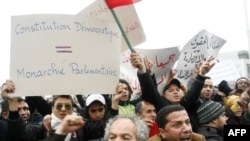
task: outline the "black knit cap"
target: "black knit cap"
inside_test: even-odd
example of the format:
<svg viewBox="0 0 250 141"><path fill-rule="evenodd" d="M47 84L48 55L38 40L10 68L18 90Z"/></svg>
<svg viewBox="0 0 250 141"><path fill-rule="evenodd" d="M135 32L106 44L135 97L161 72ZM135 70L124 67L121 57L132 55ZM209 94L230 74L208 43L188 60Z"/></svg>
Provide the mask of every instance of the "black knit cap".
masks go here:
<svg viewBox="0 0 250 141"><path fill-rule="evenodd" d="M222 80L218 86L218 90L222 92L227 96L229 95L229 94L232 90L229 86L227 82L228 81Z"/></svg>
<svg viewBox="0 0 250 141"><path fill-rule="evenodd" d="M199 107L197 111L199 122L200 124L204 124L208 123L217 118L225 111L224 107L219 103L211 100L206 100L206 101L202 103Z"/></svg>

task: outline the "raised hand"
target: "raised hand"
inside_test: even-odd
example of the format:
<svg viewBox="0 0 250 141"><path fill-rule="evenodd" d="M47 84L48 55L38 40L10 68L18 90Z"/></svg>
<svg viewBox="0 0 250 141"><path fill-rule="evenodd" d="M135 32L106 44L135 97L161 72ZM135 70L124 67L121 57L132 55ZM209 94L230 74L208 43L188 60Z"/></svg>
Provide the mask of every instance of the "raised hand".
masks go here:
<svg viewBox="0 0 250 141"><path fill-rule="evenodd" d="M81 116L75 115L66 115L62 122L62 125L54 132L57 134L65 135L71 132L75 131L84 126L85 122Z"/></svg>
<svg viewBox="0 0 250 141"><path fill-rule="evenodd" d="M8 98L9 98L9 95L7 94L12 93L16 90L15 89L14 82L11 80L6 80L6 81L2 86L1 91L1 95L3 99Z"/></svg>
<svg viewBox="0 0 250 141"><path fill-rule="evenodd" d="M202 65L201 65L199 74L202 75L206 75L212 68L215 64L216 63L212 61L215 59L213 56L208 56L204 62L202 62Z"/></svg>
<svg viewBox="0 0 250 141"><path fill-rule="evenodd" d="M142 57L137 53L131 53L130 56L130 61L132 66L138 69L139 72L143 72L145 68L145 67Z"/></svg>
<svg viewBox="0 0 250 141"><path fill-rule="evenodd" d="M153 63L150 59L149 61L146 55L144 58L145 69L146 68L147 69L149 74L152 75L153 75Z"/></svg>

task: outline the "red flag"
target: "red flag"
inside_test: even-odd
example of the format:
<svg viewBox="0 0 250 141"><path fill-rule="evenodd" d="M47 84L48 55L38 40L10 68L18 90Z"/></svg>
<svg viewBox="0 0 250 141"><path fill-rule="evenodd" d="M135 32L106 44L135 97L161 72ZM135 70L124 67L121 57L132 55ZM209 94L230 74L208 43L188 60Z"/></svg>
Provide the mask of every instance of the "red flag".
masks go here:
<svg viewBox="0 0 250 141"><path fill-rule="evenodd" d="M121 6L129 5L134 3L137 2L142 1L140 0L105 0L106 2L106 3L110 9L111 9Z"/></svg>

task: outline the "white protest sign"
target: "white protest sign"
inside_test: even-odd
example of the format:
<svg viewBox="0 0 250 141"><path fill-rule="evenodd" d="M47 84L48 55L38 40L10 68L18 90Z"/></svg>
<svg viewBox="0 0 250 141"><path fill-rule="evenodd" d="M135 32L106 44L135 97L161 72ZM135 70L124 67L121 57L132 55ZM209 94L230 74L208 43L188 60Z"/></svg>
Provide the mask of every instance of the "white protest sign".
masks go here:
<svg viewBox="0 0 250 141"><path fill-rule="evenodd" d="M175 77L180 80L183 84L187 84L188 79L191 77L195 64L205 61L206 57L210 55L216 57L219 51L226 41L223 39L205 30L202 30L196 35L185 45L181 51L181 52L178 63L176 68L177 72L176 76Z"/></svg>
<svg viewBox="0 0 250 141"><path fill-rule="evenodd" d="M219 53L217 57L219 61L220 62L226 60L231 60L236 68L238 68L237 71L238 72L240 76L242 76L241 72L239 68L241 68L241 66L239 56L237 51L233 51L229 52ZM236 80L239 78L234 79Z"/></svg>
<svg viewBox="0 0 250 141"><path fill-rule="evenodd" d="M153 71L155 75L159 92L162 94L163 89L166 84L167 81L174 65L177 60L178 60L180 53L180 51L178 47L177 46L175 47L171 47L156 49L142 49L136 48L136 51L142 55L143 56L147 56L148 59L152 61L154 65L153 67Z"/></svg>
<svg viewBox="0 0 250 141"><path fill-rule="evenodd" d="M140 53L142 57L143 57L147 56L148 60L152 61L153 65L153 69L152 69L155 75L159 92L161 93L166 83L173 66L178 59L180 52L178 48L179 47L168 47L170 48L152 49L146 49L136 48L136 52ZM140 84L137 77L137 69L136 69L131 65L130 60L130 51L128 50L123 52L122 53L121 60L120 77L126 80L130 83L131 88L133 89L134 93L137 93L141 91L140 88Z"/></svg>
<svg viewBox="0 0 250 141"><path fill-rule="evenodd" d="M240 79L240 75L236 68L236 67L233 62L232 60L228 59L229 60L224 60L217 63L216 64L208 74L207 72L207 76L210 76L213 82L213 85L217 85L223 80L230 81L234 81L238 79L239 77Z"/></svg>
<svg viewBox="0 0 250 141"><path fill-rule="evenodd" d="M115 12L123 29L125 32L132 47L133 47L145 41L145 34L142 26L134 6L133 4L129 5L128 5L117 7L113 9ZM105 1L106 0L97 0L91 4L87 7L78 13L77 16L83 17L84 16L89 16L106 20L116 23L116 22L112 14ZM128 49L128 46L125 41L123 37L122 38L122 47L121 51L124 51Z"/></svg>
<svg viewBox="0 0 250 141"><path fill-rule="evenodd" d="M130 55L131 51L127 49L128 50L123 51L121 54L120 71L120 78L125 79L129 84L134 94L139 93L141 91L140 84L137 77L137 69L132 66L130 62Z"/></svg>
<svg viewBox="0 0 250 141"><path fill-rule="evenodd" d="M121 48L121 34L117 25L106 21L89 17L80 18L72 15L55 15L33 15L13 16L11 20L11 51L10 74L11 79L14 81L16 87L14 96L43 95L77 94L106 93L114 93L119 77L120 50Z"/></svg>

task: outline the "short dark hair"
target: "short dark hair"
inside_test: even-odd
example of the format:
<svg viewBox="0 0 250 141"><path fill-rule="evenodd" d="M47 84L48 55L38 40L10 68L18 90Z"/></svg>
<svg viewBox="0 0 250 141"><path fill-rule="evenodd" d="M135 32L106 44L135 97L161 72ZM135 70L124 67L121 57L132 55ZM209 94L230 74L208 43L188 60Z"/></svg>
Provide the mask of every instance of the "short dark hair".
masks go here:
<svg viewBox="0 0 250 141"><path fill-rule="evenodd" d="M143 100L139 101L135 106L135 112L136 114L140 114L142 112L142 108L143 102L146 103L144 102L149 103L152 104L155 108L155 105L154 105L150 102Z"/></svg>
<svg viewBox="0 0 250 141"><path fill-rule="evenodd" d="M169 105L165 106L159 110L159 112L157 114L156 118L156 122L159 128L164 128L165 126L169 121L167 120L167 116L173 112L185 110L186 109L182 106L178 105Z"/></svg>
<svg viewBox="0 0 250 141"><path fill-rule="evenodd" d="M4 112L8 112L9 110L9 106L8 101L9 100L5 99L1 102L1 106L2 110L1 113Z"/></svg>
<svg viewBox="0 0 250 141"><path fill-rule="evenodd" d="M119 82L127 85L129 91L129 95L131 95L133 93L132 89L129 84L125 79L121 79L120 77Z"/></svg>
<svg viewBox="0 0 250 141"><path fill-rule="evenodd" d="M58 98L62 98L69 99L71 100L72 106L74 104L73 99L71 96L72 95L55 95L54 97L53 95L52 106L54 106L55 102Z"/></svg>

